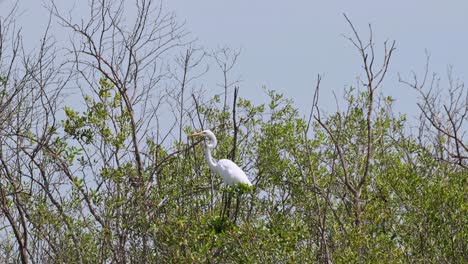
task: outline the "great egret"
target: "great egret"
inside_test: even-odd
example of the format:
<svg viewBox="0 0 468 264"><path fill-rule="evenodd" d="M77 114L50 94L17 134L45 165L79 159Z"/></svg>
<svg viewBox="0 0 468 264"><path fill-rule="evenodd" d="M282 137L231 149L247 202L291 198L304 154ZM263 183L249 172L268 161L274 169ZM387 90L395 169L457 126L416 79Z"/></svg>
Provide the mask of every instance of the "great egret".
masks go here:
<svg viewBox="0 0 468 264"><path fill-rule="evenodd" d="M211 151L213 149L217 146L217 140L213 132L209 130L206 130L190 135L191 137L202 136L206 139L205 146L205 159L210 169L220 175L224 182L228 185L235 185L241 183L251 186L252 184L249 180L244 171L240 167L230 160L226 159L222 159L217 162L212 158Z"/></svg>

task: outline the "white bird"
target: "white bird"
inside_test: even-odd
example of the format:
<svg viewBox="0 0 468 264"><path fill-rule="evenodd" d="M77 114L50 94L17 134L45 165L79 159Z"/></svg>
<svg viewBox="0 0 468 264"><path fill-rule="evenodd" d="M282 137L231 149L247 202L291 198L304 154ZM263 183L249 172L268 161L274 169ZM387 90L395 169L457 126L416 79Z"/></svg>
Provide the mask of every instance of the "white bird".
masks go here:
<svg viewBox="0 0 468 264"><path fill-rule="evenodd" d="M226 159L222 159L217 162L212 158L211 151L213 149L217 146L217 140L213 132L209 130L206 130L190 135L191 137L202 136L206 139L205 144L205 159L210 169L220 175L224 182L228 185L235 185L241 183L251 186L252 184L249 180L244 171L240 167L230 160Z"/></svg>

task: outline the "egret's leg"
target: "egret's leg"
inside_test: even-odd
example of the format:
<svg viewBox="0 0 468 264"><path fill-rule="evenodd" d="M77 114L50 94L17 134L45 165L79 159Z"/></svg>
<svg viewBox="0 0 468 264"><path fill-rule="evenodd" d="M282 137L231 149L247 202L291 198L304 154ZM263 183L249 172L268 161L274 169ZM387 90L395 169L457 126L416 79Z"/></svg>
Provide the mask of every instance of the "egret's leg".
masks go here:
<svg viewBox="0 0 468 264"><path fill-rule="evenodd" d="M236 205L234 215L234 223L235 225L237 220L239 208L240 202L240 196L242 195L238 194L237 193L236 201Z"/></svg>
<svg viewBox="0 0 468 264"><path fill-rule="evenodd" d="M226 208L226 191L227 190L223 189L222 200L222 207L220 213L221 220L222 219L224 219L224 216Z"/></svg>
<svg viewBox="0 0 468 264"><path fill-rule="evenodd" d="M230 220L231 218L230 209L232 201L232 195L233 195L231 191L230 193L226 194L228 195L227 202L227 207L226 205L227 211L227 216Z"/></svg>

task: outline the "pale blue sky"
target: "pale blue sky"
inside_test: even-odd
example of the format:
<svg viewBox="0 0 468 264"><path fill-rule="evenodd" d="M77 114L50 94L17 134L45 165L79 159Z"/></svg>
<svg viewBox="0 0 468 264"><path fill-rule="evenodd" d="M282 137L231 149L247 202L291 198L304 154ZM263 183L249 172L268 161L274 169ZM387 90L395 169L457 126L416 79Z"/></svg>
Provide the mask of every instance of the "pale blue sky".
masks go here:
<svg viewBox="0 0 468 264"><path fill-rule="evenodd" d="M377 1L373 0L359 1L291 1L243 0L235 1L201 0L195 1L173 0L165 3L168 9L175 10L179 17L186 20L188 28L204 47L209 48L226 45L236 48L242 48L242 54L237 68L244 81L241 86L241 94L247 96L261 94L261 86L265 85L270 89L277 89L296 101L301 109L308 109L316 75L319 73L324 75L322 89L340 91L346 86L355 84L356 77L361 71L357 53L342 35L352 33L341 13L346 13L360 32L367 33L367 24L371 23L374 29L374 37L377 43L388 39L397 41L397 47L383 91L399 98L399 106L405 112L414 110L414 103L415 93L397 82L397 72L409 77L411 71L422 72L425 64L425 48L430 52L432 69L444 75L449 64L453 65L455 74L465 81L468 76L468 1L420 1ZM325 91L322 105L333 103Z"/></svg>
<svg viewBox="0 0 468 264"><path fill-rule="evenodd" d="M309 110L316 74L323 74L321 106L331 111L334 101L331 96L331 90L340 93L344 87L356 84L356 76L362 73L358 55L351 45L342 35L351 33L342 13L346 13L364 37L367 32L367 24L371 23L374 29L374 38L378 44L387 39L396 40L397 46L383 92L398 98L398 107L404 112L412 112L417 94L397 82L397 72L409 77L412 70L422 74L425 63L425 49L431 54L431 69L444 77L448 65L453 65L455 74L462 80L468 80L468 0L443 1L423 0L405 1L401 0L389 1L304 1L241 0L235 1L207 0L190 1L186 0L168 0L163 3L167 12L175 11L181 21L186 21L186 28L191 32L191 36L198 39L198 44L209 50L224 46L243 49L234 77L240 76L243 81L240 85L241 89L241 96L256 100L260 96L264 96L262 86L279 91L296 101L296 105L304 112ZM47 21L47 13L38 0L22 0L20 4L21 16L19 21L26 35L26 40L34 44ZM220 89L215 85L222 75L211 73L205 77L204 87L215 92ZM8 0L0 0L0 7L4 7ZM56 34L64 33L56 28ZM78 10L74 15L80 15Z"/></svg>

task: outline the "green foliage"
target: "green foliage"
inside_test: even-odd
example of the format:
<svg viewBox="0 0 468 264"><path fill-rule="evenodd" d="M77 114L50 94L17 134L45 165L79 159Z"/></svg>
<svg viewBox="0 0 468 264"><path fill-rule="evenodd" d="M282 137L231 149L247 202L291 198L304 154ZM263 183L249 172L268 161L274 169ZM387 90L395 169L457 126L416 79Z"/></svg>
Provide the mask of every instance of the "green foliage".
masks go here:
<svg viewBox="0 0 468 264"><path fill-rule="evenodd" d="M232 159L242 166L255 186L240 185L224 188L220 178L209 170L203 159L203 144L191 145L195 142L172 142L164 146L146 135L140 146L146 158L140 171L133 155L131 113L123 103L119 92L109 80L100 79L97 94L85 96L86 109L81 112L65 107L65 119L62 124L63 131L52 126L53 144L43 157L54 165L49 170L58 170L57 182L69 180L59 206L55 206L51 196L21 194L19 199L30 208L29 221L34 224L33 236L46 237L54 247L51 259L57 262L94 262L98 259L110 263L118 252L130 261L153 263L307 263L332 261L336 263L363 263L440 262L460 263L466 261L467 221L468 208L466 201L467 173L455 164L444 163L431 154L433 146L423 144L404 131L408 126L405 116L388 113L394 98L383 97L371 117L372 156L368 168L368 177L363 180L366 164L369 94L355 89L346 92L346 109L309 124L295 108L292 101L273 91L268 91L269 103L258 105L240 97L236 103L237 123L233 124L231 108L223 108L221 99L217 97L197 109L206 122L204 127L213 128L219 142L213 156ZM6 254L13 251L11 245L5 243L0 250ZM199 129L185 125L184 130L189 135ZM13 198L3 201L7 208L13 208ZM6 190L13 192L15 187L11 183Z"/></svg>
<svg viewBox="0 0 468 264"><path fill-rule="evenodd" d="M100 137L105 143L113 146L118 149L124 147L125 140L130 136L130 114L125 106L122 105L120 93L116 91L112 83L102 77L99 81L100 87L98 92L99 100L92 99L92 96L85 95L85 101L89 109L81 115L77 112L68 107L64 108L67 119L63 123L65 132L74 139L87 145L92 143L96 140L96 136Z"/></svg>
<svg viewBox="0 0 468 264"><path fill-rule="evenodd" d="M345 186L337 152L330 134L315 122L309 139L306 121L299 116L291 101L274 92L269 92L270 100L267 113L264 105L256 106L242 98L237 104L240 123L238 147L241 164L254 164L246 173L255 177L255 186L250 190L244 190L245 186L227 188L228 194L241 195L238 220L235 224L232 219L218 217L223 207L218 192L213 198L208 190L197 192L194 187L209 183L209 173L200 156L194 159L193 154L174 159L162 169L163 174L178 184L162 183L172 197L185 200L181 209L177 202L168 206L163 222L153 237L165 245L165 253L159 256L166 262L280 263L299 263L321 261L328 257L338 263L363 262L403 262L409 259L418 260L461 262L465 257L466 219L466 204L464 200L466 189L466 173L448 164L441 164L412 139L405 136L406 116L394 116L385 111L394 100L388 97L383 100L384 107L376 110L372 120L372 137L375 141L369 175L362 188L360 199L362 208L359 217L360 225L356 226L352 192ZM326 120L327 126L344 152L351 183L357 187L363 173L365 159L363 153L366 142L367 117L365 110L369 102L367 93L350 90L347 94L348 110L330 115ZM224 157L231 153L233 140L230 120L214 100L211 106L200 109L214 125L222 122L225 130L214 131L220 140L215 156ZM183 176L191 172L197 174L196 183ZM184 196L178 189L195 191L188 197ZM174 171L178 172L184 180L178 181ZM210 208L210 201L215 198L214 208ZM201 153L201 148L196 147L196 153Z"/></svg>
<svg viewBox="0 0 468 264"><path fill-rule="evenodd" d="M7 78L2 76L0 76L0 84L2 84L2 85L7 83Z"/></svg>

